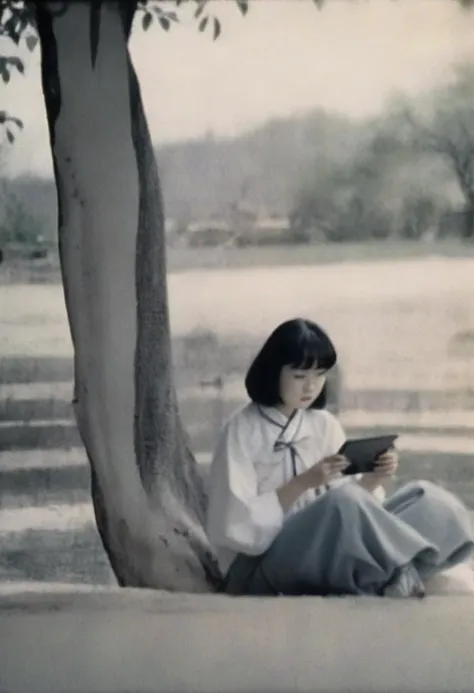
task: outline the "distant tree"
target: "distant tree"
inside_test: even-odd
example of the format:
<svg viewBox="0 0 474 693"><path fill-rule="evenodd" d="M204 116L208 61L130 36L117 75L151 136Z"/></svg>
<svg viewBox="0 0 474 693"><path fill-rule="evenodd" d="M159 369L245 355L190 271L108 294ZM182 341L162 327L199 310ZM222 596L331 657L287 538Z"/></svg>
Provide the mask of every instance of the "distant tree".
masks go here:
<svg viewBox="0 0 474 693"><path fill-rule="evenodd" d="M294 232L301 236L305 233L309 239L322 235L327 241L359 241L374 238L385 238L392 233L392 222L390 212L383 206L386 189L386 180L392 169L400 161L403 145L393 133L372 132L377 124L371 122L366 128L366 134L359 134L358 145L351 154L344 159L335 159L327 161L315 160L312 174L296 196L291 216Z"/></svg>
<svg viewBox="0 0 474 693"><path fill-rule="evenodd" d="M402 212L402 226L400 230L400 235L404 238L411 240L421 240L428 232L434 232L435 227L441 215L441 211L433 197L422 195L417 195L416 193L407 197L404 201Z"/></svg>
<svg viewBox="0 0 474 693"><path fill-rule="evenodd" d="M25 244L30 245L36 243L39 237L43 235L43 229L40 221L29 212L23 199L21 199L11 191L9 185L3 185L1 192L0 239L0 247L4 247L10 244Z"/></svg>
<svg viewBox="0 0 474 693"><path fill-rule="evenodd" d="M429 152L443 159L456 179L464 199L464 221L461 235L466 239L474 239L474 64L464 64L457 69L454 81L436 90L430 101L427 114L420 114L421 107L407 109L406 114L407 121L412 127L414 143L420 150Z"/></svg>

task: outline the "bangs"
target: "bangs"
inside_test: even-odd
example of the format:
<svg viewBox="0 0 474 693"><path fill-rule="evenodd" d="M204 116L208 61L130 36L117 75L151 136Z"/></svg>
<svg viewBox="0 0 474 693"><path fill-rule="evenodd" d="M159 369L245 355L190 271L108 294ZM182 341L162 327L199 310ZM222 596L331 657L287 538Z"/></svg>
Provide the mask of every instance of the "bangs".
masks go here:
<svg viewBox="0 0 474 693"><path fill-rule="evenodd" d="M323 333L319 333L310 329L306 328L299 333L297 339L293 339L285 344L285 350L283 348L285 364L290 366L295 369L308 370L314 368L321 369L326 371L331 369L335 365L337 358L334 347L328 337Z"/></svg>

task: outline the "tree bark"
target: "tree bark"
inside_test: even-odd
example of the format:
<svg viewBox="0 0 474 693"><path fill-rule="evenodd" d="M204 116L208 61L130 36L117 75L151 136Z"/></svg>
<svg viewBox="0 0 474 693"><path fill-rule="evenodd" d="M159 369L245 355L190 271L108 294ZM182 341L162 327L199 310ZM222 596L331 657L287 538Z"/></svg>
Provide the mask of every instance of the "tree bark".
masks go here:
<svg viewBox="0 0 474 693"><path fill-rule="evenodd" d="M468 199L467 199L463 217L462 237L466 240L470 240L474 238L474 199L472 196Z"/></svg>
<svg viewBox="0 0 474 693"><path fill-rule="evenodd" d="M103 2L98 16L94 3L66 3L62 12L55 12L59 3L37 3L36 10L42 57L42 80L58 197L60 258L68 317L74 349L75 375L75 410L78 426L91 465L92 495L98 529L119 584L182 591L207 591L219 588L220 576L203 528L206 497L197 465L186 444L173 383L167 291L163 207L157 169L138 84L127 46L130 22L119 2ZM91 12L98 24L91 24Z"/></svg>

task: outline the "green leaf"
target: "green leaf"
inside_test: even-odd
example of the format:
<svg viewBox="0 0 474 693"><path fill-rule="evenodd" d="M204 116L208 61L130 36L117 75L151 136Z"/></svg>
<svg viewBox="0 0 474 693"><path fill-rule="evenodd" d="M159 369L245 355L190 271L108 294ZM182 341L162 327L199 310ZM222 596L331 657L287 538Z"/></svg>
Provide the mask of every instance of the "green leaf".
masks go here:
<svg viewBox="0 0 474 693"><path fill-rule="evenodd" d="M195 0L198 4L198 6L193 16L197 19L201 16L204 10L207 3L207 0Z"/></svg>
<svg viewBox="0 0 474 693"><path fill-rule="evenodd" d="M16 56L0 56L0 71L4 72L9 73L12 68L17 69L20 73L24 74L24 65L22 60Z"/></svg>
<svg viewBox="0 0 474 693"><path fill-rule="evenodd" d="M38 38L34 35L30 35L25 38L25 42L27 47L30 52L32 52L36 46L38 42Z"/></svg>
<svg viewBox="0 0 474 693"><path fill-rule="evenodd" d="M22 120L16 117L11 116L10 117L6 111L0 111L0 125L4 125L7 123L12 123L16 125L19 129L23 129L23 124Z"/></svg>
<svg viewBox="0 0 474 693"><path fill-rule="evenodd" d="M249 8L248 0L236 0L238 8L244 17L247 13Z"/></svg>
<svg viewBox="0 0 474 693"><path fill-rule="evenodd" d="M205 31L206 28L209 20L209 17L204 17L200 22L198 26L199 31L201 32Z"/></svg>
<svg viewBox="0 0 474 693"><path fill-rule="evenodd" d="M14 135L11 130L7 129L6 132L7 138L10 144L13 143L15 138Z"/></svg>
<svg viewBox="0 0 474 693"><path fill-rule="evenodd" d="M219 20L215 17L213 18L214 26L213 39L216 40L218 39L221 33L221 25Z"/></svg>
<svg viewBox="0 0 474 693"><path fill-rule="evenodd" d="M158 18L158 20L162 28L166 31L168 31L170 27L170 23L169 19L163 16Z"/></svg>
<svg viewBox="0 0 474 693"><path fill-rule="evenodd" d="M165 15L169 20L175 22L179 22L179 20L178 15L174 12L167 12Z"/></svg>
<svg viewBox="0 0 474 693"><path fill-rule="evenodd" d="M142 22L142 27L144 31L147 31L151 24L153 19L153 15L149 12L147 12L143 15Z"/></svg>

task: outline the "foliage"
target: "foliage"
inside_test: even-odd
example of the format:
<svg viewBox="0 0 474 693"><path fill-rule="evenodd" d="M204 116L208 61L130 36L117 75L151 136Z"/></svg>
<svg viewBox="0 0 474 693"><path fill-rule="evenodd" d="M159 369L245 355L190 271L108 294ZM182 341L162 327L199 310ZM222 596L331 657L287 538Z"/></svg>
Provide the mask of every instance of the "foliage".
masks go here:
<svg viewBox="0 0 474 693"><path fill-rule="evenodd" d="M4 248L7 245L11 244L34 245L43 234L43 227L41 221L37 215L32 214L22 196L16 194L9 183L4 183L0 189L1 201L0 236L0 248Z"/></svg>
<svg viewBox="0 0 474 693"><path fill-rule="evenodd" d="M428 109L415 108L407 109L405 116L412 129L414 145L421 151L426 151L442 160L449 169L457 182L464 199L464 220L463 237L474 238L474 64L463 64L458 67L453 81L435 91L428 105ZM428 110L428 114L417 113L422 110Z"/></svg>
<svg viewBox="0 0 474 693"><path fill-rule="evenodd" d="M185 5L195 5L194 17L198 24L198 28L202 33L211 26L214 40L221 34L221 25L219 19L207 10L212 0L170 0L166 3L161 0L121 0L121 4L125 11L133 17L136 11L141 15L141 27L146 30L156 21L162 30L168 31L173 24L179 22L178 10ZM35 6L39 0L28 1L22 0L0 0L0 37L11 41L17 46L24 45L32 52L38 43L35 24ZM24 62L17 55L0 55L0 79L7 85L14 71L24 74ZM92 54L94 59L100 27L100 9L105 0L91 0L91 22ZM23 129L22 121L4 111L0 111L0 127L4 127L7 140L11 145L14 141L16 133L15 128ZM233 0L243 16L247 15L249 0ZM67 0L57 3L56 14L67 10ZM169 6L175 9L165 9Z"/></svg>
<svg viewBox="0 0 474 693"><path fill-rule="evenodd" d="M18 46L24 43L29 51L33 50L37 42L35 34L33 14L31 6L21 0L0 0L0 37L8 39ZM24 63L18 56L10 55L0 55L0 77L4 84L8 84L14 71L24 74ZM16 132L15 128L22 129L23 125L22 121L4 111L0 111L0 127L4 126L7 139L10 144L14 141Z"/></svg>
<svg viewBox="0 0 474 693"><path fill-rule="evenodd" d="M455 223L453 213L460 197L453 193L450 172L433 152L415 146L412 132L403 126L400 113L389 113L365 124L366 137L359 135L357 148L347 157L322 163L315 156L311 173L302 184L295 197L292 214L294 232L298 237L305 236L309 239L338 241L380 239L399 237L414 240L441 235L441 226L445 234L447 218L451 218L452 232L457 232L459 219Z"/></svg>

